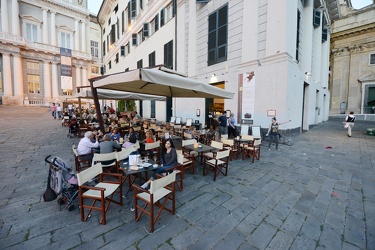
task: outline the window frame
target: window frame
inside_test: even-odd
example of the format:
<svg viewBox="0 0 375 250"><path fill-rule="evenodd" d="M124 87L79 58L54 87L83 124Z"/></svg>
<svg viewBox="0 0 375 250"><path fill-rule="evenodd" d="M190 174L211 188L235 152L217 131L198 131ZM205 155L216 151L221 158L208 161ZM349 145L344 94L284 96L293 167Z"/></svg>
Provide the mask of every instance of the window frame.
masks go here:
<svg viewBox="0 0 375 250"><path fill-rule="evenodd" d="M375 67L375 53L370 53L369 56L369 65L374 65Z"/></svg>

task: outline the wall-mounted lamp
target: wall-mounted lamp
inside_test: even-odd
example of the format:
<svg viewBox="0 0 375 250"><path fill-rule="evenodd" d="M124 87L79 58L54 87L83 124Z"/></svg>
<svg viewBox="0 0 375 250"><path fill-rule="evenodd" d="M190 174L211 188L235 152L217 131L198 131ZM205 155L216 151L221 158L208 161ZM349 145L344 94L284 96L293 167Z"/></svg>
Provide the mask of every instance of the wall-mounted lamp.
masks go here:
<svg viewBox="0 0 375 250"><path fill-rule="evenodd" d="M196 116L199 117L200 115L200 109L197 109L196 112Z"/></svg>
<svg viewBox="0 0 375 250"><path fill-rule="evenodd" d="M210 76L215 77L217 75L214 73Z"/></svg>

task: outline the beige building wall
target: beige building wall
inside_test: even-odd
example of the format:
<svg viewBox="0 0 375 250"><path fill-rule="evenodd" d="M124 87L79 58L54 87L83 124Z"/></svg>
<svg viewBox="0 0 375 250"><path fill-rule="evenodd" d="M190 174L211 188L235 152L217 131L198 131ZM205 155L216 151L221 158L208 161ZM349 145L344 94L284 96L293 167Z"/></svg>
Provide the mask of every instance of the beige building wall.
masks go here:
<svg viewBox="0 0 375 250"><path fill-rule="evenodd" d="M373 113L373 109L367 103L372 100L369 96L369 88L375 88L375 63L370 64L371 55L375 58L375 3L365 8L358 10L354 10L344 6L346 15L340 19L335 21L332 26L330 66L331 72L329 84L329 88L331 92L331 100L330 115L344 114L353 111L357 114L369 114Z"/></svg>

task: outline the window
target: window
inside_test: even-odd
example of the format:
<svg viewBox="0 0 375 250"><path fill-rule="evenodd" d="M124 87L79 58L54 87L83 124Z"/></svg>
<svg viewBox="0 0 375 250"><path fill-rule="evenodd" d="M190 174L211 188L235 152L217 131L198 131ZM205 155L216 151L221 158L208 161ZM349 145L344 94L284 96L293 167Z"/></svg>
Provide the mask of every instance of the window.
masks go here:
<svg viewBox="0 0 375 250"><path fill-rule="evenodd" d="M133 46L137 46L137 34L135 33L133 34L132 35L132 44Z"/></svg>
<svg viewBox="0 0 375 250"><path fill-rule="evenodd" d="M125 69L125 72L129 72L129 67Z"/></svg>
<svg viewBox="0 0 375 250"><path fill-rule="evenodd" d="M155 33L159 28L159 15L158 13L155 17Z"/></svg>
<svg viewBox="0 0 375 250"><path fill-rule="evenodd" d="M28 41L33 42L38 42L38 35L37 37L38 30L38 26L33 24L27 23L26 24L26 36L28 37L26 37Z"/></svg>
<svg viewBox="0 0 375 250"><path fill-rule="evenodd" d="M131 0L131 17L132 19L136 17L137 13L137 4L136 0Z"/></svg>
<svg viewBox="0 0 375 250"><path fill-rule="evenodd" d="M227 11L227 5L224 6L209 16L208 23L208 65L210 65L221 62L226 61L227 57L227 22L228 18Z"/></svg>
<svg viewBox="0 0 375 250"><path fill-rule="evenodd" d="M107 55L106 54L106 43L107 42L103 41L103 47L102 48L103 52L103 56Z"/></svg>
<svg viewBox="0 0 375 250"><path fill-rule="evenodd" d="M143 26L143 36L144 38L149 36L149 23L144 23Z"/></svg>
<svg viewBox="0 0 375 250"><path fill-rule="evenodd" d="M143 60L142 59L138 61L137 62L137 69L143 68Z"/></svg>
<svg viewBox="0 0 375 250"><path fill-rule="evenodd" d="M112 66L111 65L111 61L110 62L109 60L108 67L110 70Z"/></svg>
<svg viewBox="0 0 375 250"><path fill-rule="evenodd" d="M375 54L370 54L370 65L375 65Z"/></svg>
<svg viewBox="0 0 375 250"><path fill-rule="evenodd" d="M65 32L61 32L60 35L60 47L71 49L71 34Z"/></svg>
<svg viewBox="0 0 375 250"><path fill-rule="evenodd" d="M149 36L150 36L155 33L156 29L155 30L156 19L154 19L150 21L149 26L150 27Z"/></svg>
<svg viewBox="0 0 375 250"><path fill-rule="evenodd" d="M140 9L143 9L143 1L141 0L139 0L139 5Z"/></svg>
<svg viewBox="0 0 375 250"><path fill-rule="evenodd" d="M328 38L328 29L327 28L323 28L322 31L322 42L326 42Z"/></svg>
<svg viewBox="0 0 375 250"><path fill-rule="evenodd" d="M125 46L121 46L120 52L121 54L121 56L125 56Z"/></svg>
<svg viewBox="0 0 375 250"><path fill-rule="evenodd" d="M99 43L95 41L90 41L91 47L91 56L97 58L99 57L98 51L99 51L98 43L99 45Z"/></svg>
<svg viewBox="0 0 375 250"><path fill-rule="evenodd" d="M129 41L125 46L125 55L128 55L130 52L130 48Z"/></svg>
<svg viewBox="0 0 375 250"><path fill-rule="evenodd" d="M122 35L125 31L125 11L123 11L122 14L122 19L121 17L122 25Z"/></svg>
<svg viewBox="0 0 375 250"><path fill-rule="evenodd" d="M173 18L173 2L167 6L166 9L166 22L167 22Z"/></svg>
<svg viewBox="0 0 375 250"><path fill-rule="evenodd" d="M118 9L118 3L114 9L114 12L117 13Z"/></svg>
<svg viewBox="0 0 375 250"><path fill-rule="evenodd" d="M105 28L103 28L103 36L105 33Z"/></svg>
<svg viewBox="0 0 375 250"><path fill-rule="evenodd" d="M116 41L116 26L114 23L111 28L110 39L110 45L113 45Z"/></svg>
<svg viewBox="0 0 375 250"><path fill-rule="evenodd" d="M173 69L173 40L171 40L171 41L165 44L164 47L164 66L170 69Z"/></svg>
<svg viewBox="0 0 375 250"><path fill-rule="evenodd" d="M142 43L145 39L143 35L143 29L142 29L138 32L137 37L137 39L138 45Z"/></svg>
<svg viewBox="0 0 375 250"><path fill-rule="evenodd" d="M313 24L314 28L316 28L320 26L321 12L318 10L314 9L313 12Z"/></svg>
<svg viewBox="0 0 375 250"><path fill-rule="evenodd" d="M110 26L111 22L111 18L109 18L108 21L108 26Z"/></svg>
<svg viewBox="0 0 375 250"><path fill-rule="evenodd" d="M119 53L116 53L115 62L118 63L119 61Z"/></svg>
<svg viewBox="0 0 375 250"><path fill-rule="evenodd" d="M33 75L29 74L27 75L28 87L28 92L31 94L39 94L40 92L40 79L39 75Z"/></svg>
<svg viewBox="0 0 375 250"><path fill-rule="evenodd" d="M91 72L94 74L99 74L99 67L97 66L91 66Z"/></svg>
<svg viewBox="0 0 375 250"><path fill-rule="evenodd" d="M160 17L160 26L161 28L164 24L164 19L165 13L164 15L165 11L165 8L163 8L162 10L161 8Z"/></svg>
<svg viewBox="0 0 375 250"><path fill-rule="evenodd" d="M301 14L299 10L297 10L297 26L296 43L296 53L295 57L296 61L299 61L299 55L300 37L301 33L300 28L301 30L300 24Z"/></svg>
<svg viewBox="0 0 375 250"><path fill-rule="evenodd" d="M128 7L126 8L128 15L128 19L127 17L128 21L128 26L131 22L131 11L130 0L128 3Z"/></svg>
<svg viewBox="0 0 375 250"><path fill-rule="evenodd" d="M155 58L155 51L149 54L149 67L152 67L156 65Z"/></svg>

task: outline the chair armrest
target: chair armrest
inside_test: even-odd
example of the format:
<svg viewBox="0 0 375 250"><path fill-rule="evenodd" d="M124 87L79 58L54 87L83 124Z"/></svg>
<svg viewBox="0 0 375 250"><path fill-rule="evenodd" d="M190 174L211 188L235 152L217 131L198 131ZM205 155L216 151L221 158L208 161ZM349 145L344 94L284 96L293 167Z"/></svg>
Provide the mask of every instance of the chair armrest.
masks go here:
<svg viewBox="0 0 375 250"><path fill-rule="evenodd" d="M80 188L95 190L100 191L104 191L107 189L100 187L86 186L80 186Z"/></svg>
<svg viewBox="0 0 375 250"><path fill-rule="evenodd" d="M149 193L149 191L148 190L143 188L137 184L135 184L133 183L132 185L135 190L143 191L144 192Z"/></svg>

